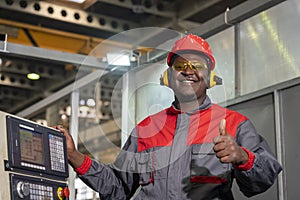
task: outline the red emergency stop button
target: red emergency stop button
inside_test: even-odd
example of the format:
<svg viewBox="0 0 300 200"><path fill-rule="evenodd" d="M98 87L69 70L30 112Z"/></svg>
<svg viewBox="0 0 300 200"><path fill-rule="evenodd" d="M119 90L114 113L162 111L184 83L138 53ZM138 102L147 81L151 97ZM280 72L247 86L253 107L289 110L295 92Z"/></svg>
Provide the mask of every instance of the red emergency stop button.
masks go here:
<svg viewBox="0 0 300 200"><path fill-rule="evenodd" d="M63 190L64 197L68 198L70 196L70 192L68 188L69 187L65 187Z"/></svg>

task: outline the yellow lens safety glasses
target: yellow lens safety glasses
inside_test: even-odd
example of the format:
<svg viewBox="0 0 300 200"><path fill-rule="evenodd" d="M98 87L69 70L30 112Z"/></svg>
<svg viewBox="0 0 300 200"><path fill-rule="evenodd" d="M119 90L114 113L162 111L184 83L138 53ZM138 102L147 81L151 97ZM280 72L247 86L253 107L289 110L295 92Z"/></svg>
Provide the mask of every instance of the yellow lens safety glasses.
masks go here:
<svg viewBox="0 0 300 200"><path fill-rule="evenodd" d="M175 60L172 66L173 69L177 71L183 71L187 69L188 66L191 70L197 71L206 70L208 69L208 68L206 64L202 62L196 61L179 60Z"/></svg>

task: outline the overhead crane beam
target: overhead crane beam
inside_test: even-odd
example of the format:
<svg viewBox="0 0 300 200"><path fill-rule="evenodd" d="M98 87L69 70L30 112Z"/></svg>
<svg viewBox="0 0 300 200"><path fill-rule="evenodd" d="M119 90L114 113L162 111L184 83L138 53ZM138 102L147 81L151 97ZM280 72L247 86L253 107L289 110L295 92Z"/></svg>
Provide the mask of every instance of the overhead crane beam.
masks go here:
<svg viewBox="0 0 300 200"><path fill-rule="evenodd" d="M30 0L28 1L20 1L19 5L17 1L0 1L0 10L1 8L0 16L5 15L10 12L14 14L10 16L12 19L25 20L27 19L37 23L37 24L42 23L42 25L50 27L55 25L61 28L68 28L63 26L63 24L67 24L72 25L74 30L83 31L82 27L88 28L96 30L101 30L104 32L99 31L99 35L107 33L105 35L117 33L130 29L139 27L139 24L129 21L89 12L79 9L72 8L47 2L41 1Z"/></svg>
<svg viewBox="0 0 300 200"><path fill-rule="evenodd" d="M114 5L117 6L126 8L130 8L132 9L136 6L136 7L140 6L141 10L142 8L141 12L148 13L152 15L156 15L162 17L170 18L174 18L176 15L174 8L173 11L169 8L169 9L159 9L159 2L156 4L148 7L143 4L139 5L136 5L132 3L132 1L128 1L112 0L98 0L98 2L101 2ZM169 2L169 7L175 7L171 5L170 5L171 3L170 4Z"/></svg>

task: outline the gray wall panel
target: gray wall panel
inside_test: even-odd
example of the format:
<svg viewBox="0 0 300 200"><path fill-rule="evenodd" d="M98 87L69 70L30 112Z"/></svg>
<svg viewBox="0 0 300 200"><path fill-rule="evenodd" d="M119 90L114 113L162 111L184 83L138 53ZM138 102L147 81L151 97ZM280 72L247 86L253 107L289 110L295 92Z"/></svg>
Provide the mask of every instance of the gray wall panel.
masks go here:
<svg viewBox="0 0 300 200"><path fill-rule="evenodd" d="M300 119L299 115L300 111L300 105L299 107L300 97L300 85L283 90L281 96L282 103L281 104L282 108L281 112L282 122L282 129L284 144L284 155L285 167L284 172L286 176L286 189L288 200L293 199L299 199L299 187L300 171L299 167L300 163L300 154L299 149L300 135L299 131Z"/></svg>
<svg viewBox="0 0 300 200"><path fill-rule="evenodd" d="M275 123L273 99L273 95L268 95L248 101L234 105L229 107L230 109L235 110L243 114L249 118L255 126L257 130L257 132L261 134L268 142L270 146L274 153L276 149L275 132ZM269 190L262 194L260 194L250 198L245 197L240 191L236 183L233 183L233 190L235 199L242 200L250 200L248 199L263 200L267 199L278 200L278 190L277 183L272 186Z"/></svg>

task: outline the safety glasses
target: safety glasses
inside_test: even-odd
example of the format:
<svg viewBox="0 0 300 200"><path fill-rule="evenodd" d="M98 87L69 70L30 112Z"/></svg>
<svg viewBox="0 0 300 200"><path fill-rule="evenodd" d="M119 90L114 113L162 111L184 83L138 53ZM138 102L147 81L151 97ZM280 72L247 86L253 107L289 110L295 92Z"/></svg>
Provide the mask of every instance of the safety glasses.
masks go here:
<svg viewBox="0 0 300 200"><path fill-rule="evenodd" d="M177 71L183 71L187 69L188 66L191 70L198 71L206 70L208 69L207 64L199 61L194 60L196 61L190 60L192 61L184 60L175 60L172 66L173 69Z"/></svg>

